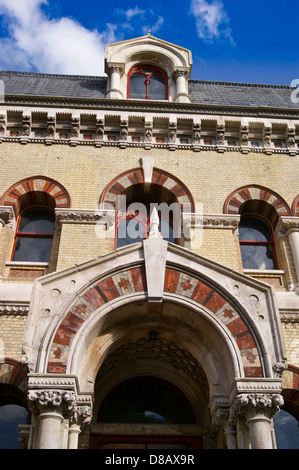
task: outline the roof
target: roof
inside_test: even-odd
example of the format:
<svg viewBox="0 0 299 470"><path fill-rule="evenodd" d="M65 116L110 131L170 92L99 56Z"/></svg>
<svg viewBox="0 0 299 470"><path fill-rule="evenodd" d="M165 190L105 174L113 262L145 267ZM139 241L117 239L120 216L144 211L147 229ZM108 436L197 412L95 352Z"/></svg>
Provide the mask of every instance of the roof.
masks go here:
<svg viewBox="0 0 299 470"><path fill-rule="evenodd" d="M295 88L290 86L240 83L220 82L197 80L189 80L189 93L192 104L220 106L249 107L265 107L283 109L299 109L299 103L292 101L291 96ZM5 95L25 97L29 96L33 97L78 98L86 98L96 100L101 100L106 98L107 77L79 76L46 74L15 72L0 72L0 79L4 80L5 88Z"/></svg>

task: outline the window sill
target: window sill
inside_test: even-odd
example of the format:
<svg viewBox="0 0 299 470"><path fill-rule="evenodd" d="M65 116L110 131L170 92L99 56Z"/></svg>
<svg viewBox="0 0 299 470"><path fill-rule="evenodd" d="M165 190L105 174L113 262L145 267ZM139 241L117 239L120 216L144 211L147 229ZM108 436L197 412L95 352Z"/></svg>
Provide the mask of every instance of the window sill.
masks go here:
<svg viewBox="0 0 299 470"><path fill-rule="evenodd" d="M271 275L283 275L285 274L284 270L276 270L258 269L245 269L243 270L245 274L251 274L256 275L254 274Z"/></svg>
<svg viewBox="0 0 299 470"><path fill-rule="evenodd" d="M49 263L47 262L29 262L13 261L10 261L5 263L5 265L9 267L23 267L44 268L49 266Z"/></svg>

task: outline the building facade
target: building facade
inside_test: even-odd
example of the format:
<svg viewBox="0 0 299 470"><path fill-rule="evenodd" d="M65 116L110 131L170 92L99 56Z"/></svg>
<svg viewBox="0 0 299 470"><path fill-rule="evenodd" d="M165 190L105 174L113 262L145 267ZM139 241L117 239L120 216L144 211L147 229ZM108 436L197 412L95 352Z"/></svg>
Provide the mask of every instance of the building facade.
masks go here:
<svg viewBox="0 0 299 470"><path fill-rule="evenodd" d="M107 77L70 76L1 72L5 92L0 114L1 170L0 199L0 326L1 336L0 379L0 404L20 406L27 416L19 425L19 440L22 448L41 449L108 448L231 449L277 448L275 418L283 413L299 421L299 159L299 110L296 89L288 86L211 82L190 79L192 60L191 51L149 35L107 46L105 61Z"/></svg>

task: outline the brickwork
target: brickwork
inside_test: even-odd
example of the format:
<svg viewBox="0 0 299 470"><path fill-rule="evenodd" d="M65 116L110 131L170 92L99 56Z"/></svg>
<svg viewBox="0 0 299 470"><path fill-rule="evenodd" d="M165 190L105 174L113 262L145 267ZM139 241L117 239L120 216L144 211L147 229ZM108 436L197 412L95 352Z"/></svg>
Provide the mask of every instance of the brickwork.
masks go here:
<svg viewBox="0 0 299 470"><path fill-rule="evenodd" d="M3 342L4 352L4 356L12 358L21 361L23 339L27 321L27 315L8 315L0 315L0 338Z"/></svg>
<svg viewBox="0 0 299 470"><path fill-rule="evenodd" d="M282 324L284 335L285 346L289 364L297 366L299 365L299 323L294 321L284 321Z"/></svg>

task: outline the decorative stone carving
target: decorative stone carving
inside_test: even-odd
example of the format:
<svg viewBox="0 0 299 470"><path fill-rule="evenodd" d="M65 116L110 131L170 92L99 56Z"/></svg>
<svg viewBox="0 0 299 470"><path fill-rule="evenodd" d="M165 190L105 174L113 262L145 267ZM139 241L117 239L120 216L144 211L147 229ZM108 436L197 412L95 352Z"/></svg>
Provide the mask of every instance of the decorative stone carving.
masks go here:
<svg viewBox="0 0 299 470"><path fill-rule="evenodd" d="M64 416L64 415L72 413L75 409L76 403L75 393L73 391L55 390L45 389L43 390L29 390L27 396L30 408L34 414L39 414L47 412L51 412L56 411Z"/></svg>
<svg viewBox="0 0 299 470"><path fill-rule="evenodd" d="M234 409L237 415L244 415L248 417L257 414L262 414L271 419L280 409L284 403L283 397L279 394L254 393L256 394L241 394L236 397L234 404Z"/></svg>

